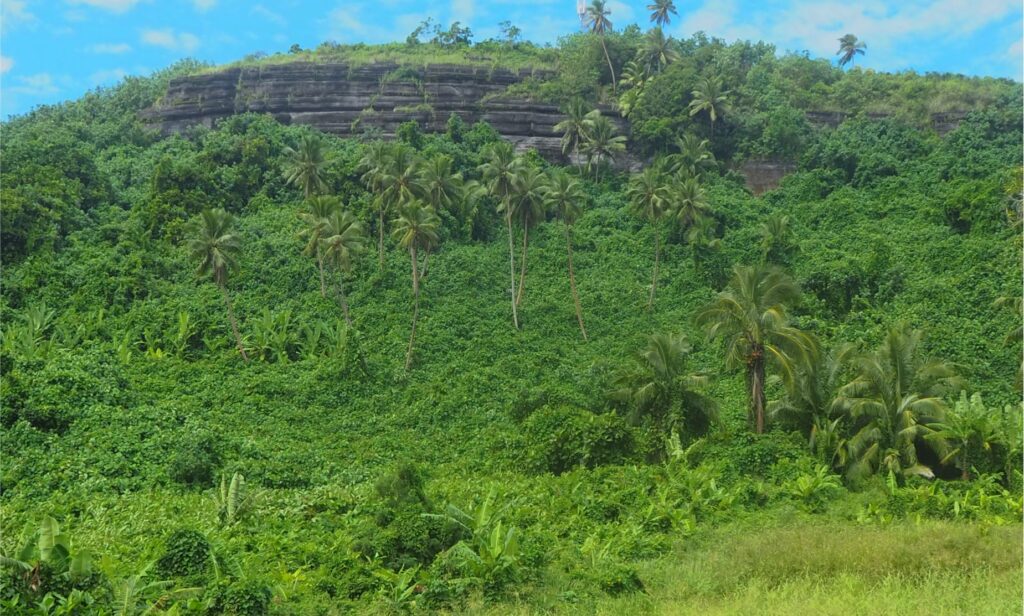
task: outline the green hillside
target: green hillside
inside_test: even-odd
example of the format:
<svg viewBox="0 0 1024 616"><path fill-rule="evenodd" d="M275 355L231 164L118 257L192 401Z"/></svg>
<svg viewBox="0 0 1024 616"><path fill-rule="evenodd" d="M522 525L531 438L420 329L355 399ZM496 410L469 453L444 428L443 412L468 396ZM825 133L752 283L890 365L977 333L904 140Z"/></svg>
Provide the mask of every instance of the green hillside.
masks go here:
<svg viewBox="0 0 1024 616"><path fill-rule="evenodd" d="M12 120L0 126L0 244L2 252L2 581L0 610L13 614L672 613L1020 613L1021 85L1006 81L848 70L760 45L697 38L669 43L676 55L637 83L612 85L601 47L591 35L577 35L548 50L521 43L422 43L421 57L481 57L504 50L521 66L534 55L558 74L516 92L569 105L617 102L631 112L630 152L655 174L658 225L637 212L643 182L603 162L594 118L581 145L593 164L560 168L531 153L516 157L507 198L492 175L501 137L489 126L451 121L446 134L427 135L408 123L391 146L339 139L251 114L162 139L136 116L160 97L170 77L208 69L190 62ZM719 295L744 271L780 286L760 304L766 344L765 433L756 435L747 373L757 360L740 335L735 363L707 308L743 294ZM749 158L789 159L798 167L776 190L753 197L736 169ZM607 38L616 78L651 36L628 30ZM338 199L351 218L310 216L302 162L317 169L308 192ZM569 229L551 201L558 178L575 186L579 214ZM230 237L199 245L204 214L233 218ZM715 123L692 101L716 79L725 99ZM960 111L959 126L941 138L931 126L930 113ZM850 115L835 129L810 123L805 112L840 110ZM429 168L446 165L449 199L431 197ZM229 257L219 291L218 266L197 272L196 252ZM512 308L528 225L527 265L514 327ZM568 235L586 340L577 321L568 269ZM407 42L358 57L393 60ZM382 262L378 261L379 208L386 206ZM393 231L421 228L411 262L408 236ZM229 304L249 362L235 347ZM341 280L353 324L347 326L337 282ZM328 51L292 54L331 62ZM659 248L656 294L651 291L656 244ZM317 255L327 255L322 294Z"/></svg>

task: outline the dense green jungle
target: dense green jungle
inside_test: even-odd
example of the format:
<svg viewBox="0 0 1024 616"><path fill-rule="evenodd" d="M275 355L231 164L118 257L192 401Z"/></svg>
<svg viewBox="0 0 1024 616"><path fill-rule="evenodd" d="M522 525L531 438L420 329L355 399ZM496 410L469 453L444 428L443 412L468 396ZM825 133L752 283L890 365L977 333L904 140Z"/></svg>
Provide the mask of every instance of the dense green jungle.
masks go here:
<svg viewBox="0 0 1024 616"><path fill-rule="evenodd" d="M700 34L682 41L636 27L576 34L544 48L521 40L509 24L502 39L474 43L456 26L418 29L405 43L322 47L242 60L241 66L293 61L455 63L549 69L547 76L510 87L510 94L563 105L564 165L513 150L490 125L451 118L444 133L428 134L412 121L391 140L336 137L250 113L164 138L138 116L162 96L170 78L218 69L190 61L6 121L0 126L2 514L0 612L20 614L1020 614L1021 603L1021 83L944 74L880 73L747 42L728 43ZM764 158L795 165L778 188L756 196L745 187L741 163ZM933 113L957 113L957 126L941 137L930 124ZM839 126L815 125L807 113L844 111ZM620 135L601 105L629 117L630 133Z"/></svg>

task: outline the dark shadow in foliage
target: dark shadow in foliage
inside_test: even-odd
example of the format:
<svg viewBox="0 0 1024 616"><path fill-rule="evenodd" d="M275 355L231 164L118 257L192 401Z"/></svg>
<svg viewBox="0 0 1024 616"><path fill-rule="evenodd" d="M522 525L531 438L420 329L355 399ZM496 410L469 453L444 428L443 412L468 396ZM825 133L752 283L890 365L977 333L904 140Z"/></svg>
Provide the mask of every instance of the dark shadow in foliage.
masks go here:
<svg viewBox="0 0 1024 616"><path fill-rule="evenodd" d="M182 437L174 447L167 461L167 469L168 475L172 481L190 486L205 487L212 486L218 469L222 460L220 452L221 443L219 439L214 433L204 431L195 434Z"/></svg>

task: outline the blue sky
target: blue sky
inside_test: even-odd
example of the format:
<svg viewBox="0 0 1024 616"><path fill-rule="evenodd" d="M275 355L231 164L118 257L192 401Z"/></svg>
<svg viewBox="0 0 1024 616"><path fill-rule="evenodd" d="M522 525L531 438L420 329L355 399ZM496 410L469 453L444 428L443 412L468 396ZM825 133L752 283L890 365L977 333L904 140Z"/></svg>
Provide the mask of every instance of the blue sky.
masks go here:
<svg viewBox="0 0 1024 616"><path fill-rule="evenodd" d="M579 28L575 0L359 0L340 1L266 0L251 3L234 0L0 0L0 116L24 113L36 105L74 98L97 86L114 84L125 75L150 73L186 56L222 64L258 50L269 53L286 50L293 42L308 48L328 39L344 43L401 40L426 16L445 23L457 20L471 27L477 40L497 35L499 22L508 19L521 28L526 39L548 43ZM1022 6L1020 0L863 0L855 3L836 0L677 0L679 15L667 29L675 36L686 36L701 30L721 38L764 40L775 44L780 51L805 50L816 56L834 57L837 37L851 31L868 43L868 54L857 64L881 70L947 71L1022 79ZM609 0L616 29L632 23L647 24L646 1Z"/></svg>

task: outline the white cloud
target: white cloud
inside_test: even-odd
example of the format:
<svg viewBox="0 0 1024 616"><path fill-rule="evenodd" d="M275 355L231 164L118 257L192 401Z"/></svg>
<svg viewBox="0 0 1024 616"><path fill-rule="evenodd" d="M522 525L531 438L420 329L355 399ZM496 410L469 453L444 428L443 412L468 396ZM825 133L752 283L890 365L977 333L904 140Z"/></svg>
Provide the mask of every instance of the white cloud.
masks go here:
<svg viewBox="0 0 1024 616"><path fill-rule="evenodd" d="M0 74L4 74L11 70L15 64L13 59L7 56L0 55Z"/></svg>
<svg viewBox="0 0 1024 616"><path fill-rule="evenodd" d="M100 85L117 82L129 74L124 68L115 68L113 69L99 71L91 74L89 78L90 82L94 85Z"/></svg>
<svg viewBox="0 0 1024 616"><path fill-rule="evenodd" d="M17 93L37 96L51 94L58 92L59 88L54 83L52 76L48 73L40 73L32 75L17 78L20 85L12 87L11 91Z"/></svg>
<svg viewBox="0 0 1024 616"><path fill-rule="evenodd" d="M373 43L404 39L405 35L367 24L360 18L361 6L348 4L343 8L338 8L330 12L327 17L327 28L328 32L327 39L339 42L354 42L358 41Z"/></svg>
<svg viewBox="0 0 1024 616"><path fill-rule="evenodd" d="M132 50L132 47L126 43L100 43L89 46L87 50L93 53L104 54L121 54L126 53Z"/></svg>
<svg viewBox="0 0 1024 616"><path fill-rule="evenodd" d="M621 30L626 26L635 21L633 8L619 0L610 0L605 4L610 13L608 17L617 30Z"/></svg>
<svg viewBox="0 0 1024 616"><path fill-rule="evenodd" d="M35 15L28 11L24 0L0 0L0 30L5 32L9 29L19 25L25 25L34 23L36 19Z"/></svg>
<svg viewBox="0 0 1024 616"><path fill-rule="evenodd" d="M196 9L201 12L205 12L211 9L217 4L217 0L191 0Z"/></svg>
<svg viewBox="0 0 1024 616"><path fill-rule="evenodd" d="M77 5L79 4L86 5L117 13L123 13L133 8L140 0L68 0L70 4Z"/></svg>
<svg viewBox="0 0 1024 616"><path fill-rule="evenodd" d="M195 50L200 44L198 37L189 33L175 33L171 28L166 28L158 30L152 29L143 30L140 38L143 43L164 48L173 51L183 51L187 53Z"/></svg>
<svg viewBox="0 0 1024 616"><path fill-rule="evenodd" d="M286 19L281 15L267 8L261 4L257 4L250 9L250 13L257 15L272 23L282 26L286 25L287 23Z"/></svg>

